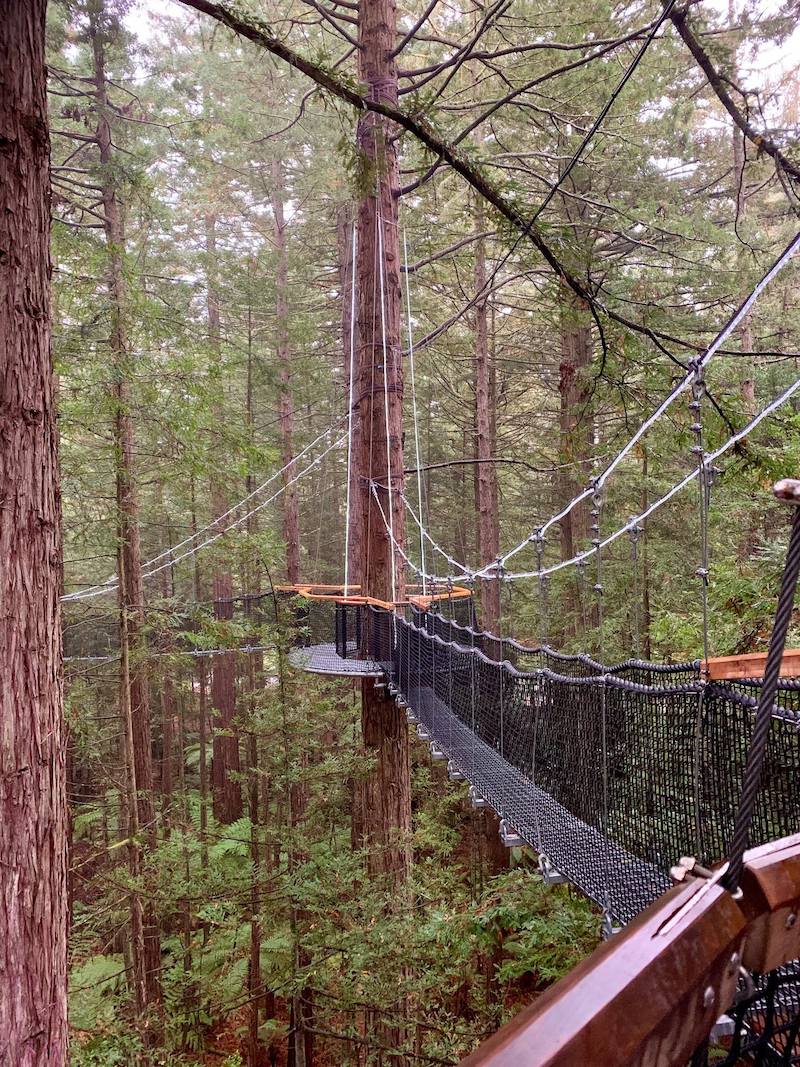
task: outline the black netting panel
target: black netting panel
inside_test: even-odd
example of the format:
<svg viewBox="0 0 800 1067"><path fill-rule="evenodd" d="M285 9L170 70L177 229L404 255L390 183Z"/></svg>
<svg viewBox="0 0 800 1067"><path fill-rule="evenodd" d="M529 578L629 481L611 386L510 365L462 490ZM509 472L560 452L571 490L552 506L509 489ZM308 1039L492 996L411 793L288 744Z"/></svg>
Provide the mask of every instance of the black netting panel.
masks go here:
<svg viewBox="0 0 800 1067"><path fill-rule="evenodd" d="M454 641L466 647L479 649L492 659L505 660L524 672L545 668L569 677L592 677L605 674L623 678L641 685L662 686L670 684L683 685L699 680L699 661L676 664L656 663L631 659L612 665L605 665L587 655L562 653L546 646L527 646L511 638L501 638L461 623L438 612L419 612L417 621L430 633L437 635L446 641Z"/></svg>
<svg viewBox="0 0 800 1067"><path fill-rule="evenodd" d="M724 1016L724 1036L714 1037L699 1049L691 1061L691 1067L735 1067L746 1064L755 1067L776 1067L800 1064L800 961L796 961L765 976L754 976L746 987L743 983L736 1002Z"/></svg>

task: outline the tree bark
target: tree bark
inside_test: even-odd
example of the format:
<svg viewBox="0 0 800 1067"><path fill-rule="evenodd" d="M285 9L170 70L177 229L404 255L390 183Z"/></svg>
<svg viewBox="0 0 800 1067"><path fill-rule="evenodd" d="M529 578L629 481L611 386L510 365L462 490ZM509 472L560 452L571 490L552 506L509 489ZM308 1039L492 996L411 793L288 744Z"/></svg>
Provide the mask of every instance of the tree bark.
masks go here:
<svg viewBox="0 0 800 1067"><path fill-rule="evenodd" d="M128 729L124 720L129 715L136 803L136 823L151 848L156 847L156 834L149 697L144 634L145 621L137 490L134 469L135 443L129 377L131 360L126 328L127 292L123 262L125 239L122 206L113 178L113 152L105 65L106 15L103 0L98 0L89 11L89 30L92 42L97 119L96 136L100 158L104 230L108 254L107 285L111 320L110 345L112 356L116 413L114 431L118 542L121 645L130 650L130 657L121 669L122 700L123 730ZM137 942L134 938L134 965L143 981L144 1001L139 1008L160 1000L160 932L152 903L143 906L143 959L136 959ZM138 871L140 860L136 856L131 861Z"/></svg>
<svg viewBox="0 0 800 1067"><path fill-rule="evenodd" d="M589 371L592 361L592 341L588 310L563 283L561 287L560 330L561 345L559 375L560 422L559 475L561 503L565 504L587 485L591 476L592 421L588 410L589 392ZM587 501L582 501L561 522L561 559L569 559L588 544L590 537L590 510ZM579 590L572 589L563 615L562 638L579 633Z"/></svg>
<svg viewBox="0 0 800 1067"><path fill-rule="evenodd" d="M283 466L287 468L294 458L293 446L294 410L292 390L292 370L288 323L288 259L284 207L285 185L282 163L276 159L273 163L272 207L274 222L274 240L276 256L276 351L279 370L279 420L281 433ZM300 579L299 536L299 509L296 485L291 481L296 472L290 466L284 473L283 514L283 535L285 544L287 579L289 584L297 584Z"/></svg>
<svg viewBox="0 0 800 1067"><path fill-rule="evenodd" d="M404 544L402 420L403 376L400 353L401 298L397 212L398 170L396 152L386 120L372 112L361 117L357 134L366 185L371 191L360 200L358 216L359 238L357 260L358 296L359 414L362 430L359 458L359 489L363 542L361 574L363 592L384 601L403 598L405 578L402 566L397 566L394 590L392 580L393 548L370 488L371 478L382 485L377 494L388 521L390 513L388 480L391 476L393 532L398 543ZM372 875L387 875L398 887L406 880L410 867L411 792L408 729L404 713L366 678L362 684L362 734L367 757L374 757L374 768L367 774L362 795L365 842L370 850L369 864ZM397 105L397 70L391 51L395 42L397 15L395 0L375 0L358 8L359 74L370 98Z"/></svg>
<svg viewBox="0 0 800 1067"><path fill-rule="evenodd" d="M66 946L67 918L67 815L65 787L61 619L58 599L61 586L61 514L54 382L50 354L49 151L46 92L44 0L5 5L0 22L0 502L0 677L0 976L0 1061L19 1067L64 1067L67 1059Z"/></svg>
<svg viewBox="0 0 800 1067"><path fill-rule="evenodd" d="M211 774L214 816L221 824L229 824L242 817L243 810L242 791L239 782L232 779L240 770L239 740L235 725L236 706L234 653L228 652L213 657L211 699L214 726ZM216 218L212 211L204 215L207 265L207 321L212 360L219 366L221 359L221 325L219 299L216 284ZM233 584L230 570L220 565L213 579L214 616L219 622L233 618ZM213 520L220 520L227 510L227 496L221 475L215 469L209 482ZM215 413L217 424L221 426L224 419L222 404L218 400Z"/></svg>
<svg viewBox="0 0 800 1067"><path fill-rule="evenodd" d="M358 487L357 460L360 452L361 426L357 401L357 354L358 338L353 321L352 289L355 266L353 259L353 228L355 224L352 205L345 205L337 211L337 242L341 308L341 326L344 378L344 400L346 411L350 401L351 368L354 375L354 409L352 417L352 435L350 450L353 460L350 473L350 487L351 513L349 517L348 572L348 585L359 586L362 551L362 526L358 516ZM355 358L356 366L352 366Z"/></svg>
<svg viewBox="0 0 800 1067"><path fill-rule="evenodd" d="M499 553L498 492L496 467L491 461L495 452L493 407L494 397L488 335L488 302L484 296L475 305L475 390L476 456L478 462L475 467L478 559L481 566L495 559ZM497 634L500 628L500 581L484 579L481 583L480 594L481 623L483 628ZM476 294L482 292L486 285L486 255L485 240L481 237L475 244L474 285ZM474 213L474 223L477 234L486 228L482 201L477 197Z"/></svg>

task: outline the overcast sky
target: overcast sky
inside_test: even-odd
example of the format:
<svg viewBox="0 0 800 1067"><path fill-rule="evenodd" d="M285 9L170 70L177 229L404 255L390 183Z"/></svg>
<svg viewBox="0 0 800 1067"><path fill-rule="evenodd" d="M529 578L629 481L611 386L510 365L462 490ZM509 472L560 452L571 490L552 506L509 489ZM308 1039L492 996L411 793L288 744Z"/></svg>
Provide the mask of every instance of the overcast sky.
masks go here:
<svg viewBox="0 0 800 1067"><path fill-rule="evenodd" d="M776 86L787 74L800 68L800 23L794 32L782 46L761 47L754 55L740 55L742 79L748 89L758 88L764 89ZM145 42L162 32L158 26L154 27L150 14L166 14L189 21L200 16L182 6L179 0L137 0L124 20L129 29ZM757 7L758 17L765 18L779 9L778 0L762 0ZM729 0L705 0L710 7L727 16Z"/></svg>

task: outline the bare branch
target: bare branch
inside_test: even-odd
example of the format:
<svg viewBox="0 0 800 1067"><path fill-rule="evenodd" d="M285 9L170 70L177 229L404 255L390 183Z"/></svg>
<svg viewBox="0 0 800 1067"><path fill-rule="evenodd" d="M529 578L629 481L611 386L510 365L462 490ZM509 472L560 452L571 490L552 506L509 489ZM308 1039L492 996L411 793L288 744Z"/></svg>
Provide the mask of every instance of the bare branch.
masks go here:
<svg viewBox="0 0 800 1067"><path fill-rule="evenodd" d="M775 142L765 134L756 130L734 101L724 83L725 79L715 67L711 59L689 26L686 9L672 11L670 18L693 57L704 73L710 86L737 126L742 132L756 147L760 153L766 153L775 161L779 168L796 180L800 180L800 167L787 158Z"/></svg>
<svg viewBox="0 0 800 1067"><path fill-rule="evenodd" d="M692 351L702 351L702 346L635 322L608 307L563 265L532 220L526 219L519 207L500 192L485 176L479 166L445 139L424 116L411 113L381 101L364 98L353 85L304 57L273 34L266 23L247 21L214 0L179 0L186 6L210 16L239 35L257 44L302 73L335 96L362 112L367 111L380 115L411 133L428 149L439 156L519 232L520 236L528 239L554 273L594 312L602 312L605 316L632 331L646 337L671 359L676 359L664 346L664 341Z"/></svg>
<svg viewBox="0 0 800 1067"><path fill-rule="evenodd" d="M392 52L392 57L399 55L416 34L421 27L428 19L439 2L439 0L431 0L417 21L401 40Z"/></svg>

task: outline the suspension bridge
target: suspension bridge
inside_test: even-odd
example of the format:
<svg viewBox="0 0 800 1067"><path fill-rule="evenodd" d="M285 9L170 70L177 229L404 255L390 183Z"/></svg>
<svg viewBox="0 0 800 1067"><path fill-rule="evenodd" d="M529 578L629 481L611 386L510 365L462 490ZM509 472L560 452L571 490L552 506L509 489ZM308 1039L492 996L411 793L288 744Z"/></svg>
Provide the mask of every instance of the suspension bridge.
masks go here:
<svg viewBox="0 0 800 1067"><path fill-rule="evenodd" d="M799 826L800 653L784 653L788 614L781 621L782 636L770 645L773 678L764 656L712 658L709 637L709 509L716 464L800 390L797 378L712 451L704 440L705 368L750 313L758 297L800 249L800 233L785 248L702 354L692 359L670 391L621 448L575 497L499 557L471 566L441 546L428 529L420 480L415 507L395 484L389 449L384 480L371 477L368 490L389 546L391 601L362 596L348 573L355 399L352 358L347 413L223 515L142 565L144 581L176 567L236 529L316 467L330 452L347 444L344 584L336 587L304 585L281 590L298 597L299 644L290 657L298 667L315 674L367 679L397 705L434 759L445 763L451 779L467 783L472 804L496 811L505 844L534 849L546 883L570 882L600 907L606 937L624 929L608 952L624 972L626 938L647 946L654 913L674 937L678 956L692 943L685 929L667 916L672 882L690 883L702 871L714 893L683 884L691 928L701 894L715 903L702 913L712 927L729 903L743 946L757 918L763 931L782 907L785 930L800 907L800 848L789 836ZM635 542L644 522L694 482L698 485L700 547L697 570L703 626L703 658L671 665L631 659L613 665L584 654L567 655L548 646L545 625L536 646L476 627L471 595L477 583L535 581L544 619L548 578L562 570L595 567L593 588L602 629L604 552L626 534ZM727 1062L800 1063L799 939L796 933L760 955L749 951L756 977L736 998L744 948L728 952L737 965L718 982L698 958L664 1001L662 1013L628 1059L565 1056L527 1058L512 1058L502 1036L474 1063L679 1063L706 1064L709 1033L723 1015L732 1020ZM605 487L647 434L683 395L688 395L693 439L690 470L642 511L607 533L600 529ZM570 558L547 562L548 537L580 504L590 508L592 541ZM649 1059L643 1051L668 1015L681 1007L676 995L705 982L703 1011L680 1008L690 1021L681 1041ZM785 851L767 853L783 893L747 895L745 911L737 902L760 859L745 846L779 841ZM394 507L397 497L419 531L417 559L395 535ZM114 577L64 595L69 604L114 593L119 581ZM421 470L409 295L407 291L416 470ZM585 1025L592 1030L625 1002L608 994ZM535 567L513 570L513 562L524 552L533 553ZM385 437L390 438L387 375L383 373ZM545 1007L530 1024L540 1036L549 1024ZM712 871L727 856L736 878ZM430 554L444 561L444 574L428 569ZM650 989L634 966L628 978L640 977L639 997ZM406 590L407 571L421 582L417 590ZM575 996L564 999L574 1016L580 1005ZM800 522L792 532L800 561ZM601 961L584 979L591 983L605 964ZM492 1048L505 1049L495 1061Z"/></svg>

